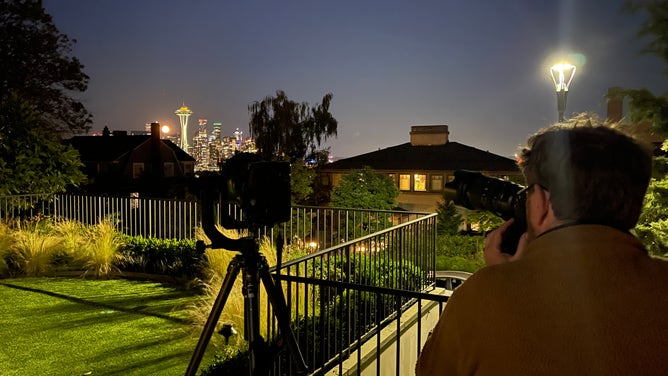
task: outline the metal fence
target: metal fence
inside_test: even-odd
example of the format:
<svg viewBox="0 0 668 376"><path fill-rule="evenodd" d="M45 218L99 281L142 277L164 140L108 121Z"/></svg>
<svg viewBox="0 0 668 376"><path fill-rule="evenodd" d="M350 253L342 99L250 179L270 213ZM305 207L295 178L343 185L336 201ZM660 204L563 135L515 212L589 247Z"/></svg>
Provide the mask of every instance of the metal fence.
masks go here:
<svg viewBox="0 0 668 376"><path fill-rule="evenodd" d="M285 263L280 270L273 269L275 278L281 282L289 307L291 318L301 350L312 374L344 374L343 362L347 359L355 359L356 369L350 370L351 374L360 374L364 355L363 348L366 343L376 343L376 356L380 357L381 334L385 328L396 325L396 333L402 333L403 312L416 307L418 317L422 315L422 302L426 300L438 302L441 308L447 297L422 293L434 284L436 226L436 213L417 218ZM397 335L394 344L397 349L397 355L391 365L398 375L407 369L405 365L401 366L401 336ZM295 366L287 357L279 364L275 374L291 373ZM418 328L417 341L408 351L417 354L423 341ZM378 358L375 364L377 374L381 374L382 361ZM412 361L407 365L410 370L414 365Z"/></svg>
<svg viewBox="0 0 668 376"><path fill-rule="evenodd" d="M196 229L199 225L199 204L194 201L129 197L112 197L73 195L55 195L53 201L53 215L56 220L73 220L88 225L92 225L104 220L108 220L114 224L119 231L132 236L140 236L158 238L191 239L196 238Z"/></svg>
<svg viewBox="0 0 668 376"><path fill-rule="evenodd" d="M72 220L87 225L94 225L106 219L114 224L119 231L127 235L157 238L194 239L198 236L197 228L201 226L201 207L198 201L159 199L132 197L117 197L57 194L55 195L32 195L0 196L0 219L29 219L37 217L50 217L57 221ZM275 226L260 229L260 234L268 236L275 241L279 235L283 237L285 244L294 250L299 249L303 252L308 253L328 248L425 215L425 213L300 206L293 206L291 210L290 220ZM244 213L225 203L217 203L218 218L224 215L237 219Z"/></svg>

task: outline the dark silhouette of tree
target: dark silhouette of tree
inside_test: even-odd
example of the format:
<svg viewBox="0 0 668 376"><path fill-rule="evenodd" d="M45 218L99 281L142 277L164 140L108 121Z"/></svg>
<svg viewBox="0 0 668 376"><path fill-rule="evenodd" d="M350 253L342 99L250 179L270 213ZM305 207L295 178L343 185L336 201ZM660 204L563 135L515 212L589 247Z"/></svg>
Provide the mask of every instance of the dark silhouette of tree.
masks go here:
<svg viewBox="0 0 668 376"><path fill-rule="evenodd" d="M23 101L16 95L11 95L0 102L0 173L3 177L0 181L0 195L25 194L49 194L65 190L67 186L79 184L87 178L80 170L82 166L78 152L69 145L62 144L57 136L39 126L39 118L36 112L27 102Z"/></svg>
<svg viewBox="0 0 668 376"><path fill-rule="evenodd" d="M41 1L29 0L0 0L0 100L7 100L12 94L33 107L38 117L39 125L46 130L61 135L79 133L85 130L91 121L91 116L82 103L71 96L76 93L86 91L89 77L82 72L83 66L76 57L71 56L71 47L75 41L60 33L54 24L50 15L44 10Z"/></svg>
<svg viewBox="0 0 668 376"><path fill-rule="evenodd" d="M316 104L311 108L307 102L298 103L290 100L283 91L277 91L275 97L267 96L264 100L254 102L248 106L251 117L249 125L253 137L262 157L268 160L288 160L293 163L298 160L302 161L307 153L314 153L323 141L332 136L336 136L338 123L329 111L332 96L331 92L324 96L321 104Z"/></svg>
<svg viewBox="0 0 668 376"><path fill-rule="evenodd" d="M638 33L638 37L648 41L642 52L657 55L668 63L668 0L654 0L656 1L630 2L625 3L625 9L631 13L644 12L647 16ZM651 120L654 126L654 130L663 134L668 134L668 99L666 94L658 97L645 88L641 89L626 89L612 94L629 97L630 116L632 121ZM668 64L664 72L668 74Z"/></svg>

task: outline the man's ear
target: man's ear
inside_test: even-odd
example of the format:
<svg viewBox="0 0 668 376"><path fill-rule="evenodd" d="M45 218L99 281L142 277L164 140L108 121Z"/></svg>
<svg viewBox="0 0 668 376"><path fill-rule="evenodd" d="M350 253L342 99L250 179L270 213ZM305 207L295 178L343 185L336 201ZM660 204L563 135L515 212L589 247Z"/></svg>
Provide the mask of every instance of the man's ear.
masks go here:
<svg viewBox="0 0 668 376"><path fill-rule="evenodd" d="M539 234L548 230L557 225L557 220L555 216L550 197L550 192L537 185L534 189L533 198L532 196L535 213L536 228Z"/></svg>

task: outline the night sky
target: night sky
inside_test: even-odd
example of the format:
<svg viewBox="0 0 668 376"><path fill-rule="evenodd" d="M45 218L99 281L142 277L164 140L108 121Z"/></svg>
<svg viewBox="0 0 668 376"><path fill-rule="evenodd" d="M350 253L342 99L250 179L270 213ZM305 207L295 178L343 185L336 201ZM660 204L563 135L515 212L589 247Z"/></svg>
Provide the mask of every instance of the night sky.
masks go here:
<svg viewBox="0 0 668 376"><path fill-rule="evenodd" d="M91 80L82 100L94 117L93 132L107 126L112 130L142 130L145 124L156 120L177 128L179 120L173 112L184 103L193 111L188 128L193 135L199 118L222 122L224 136L239 128L248 136L249 104L283 89L291 100L319 103L326 92L334 93L330 110L338 122L338 138L326 142L335 157L347 157L407 142L411 125L448 124L451 140L510 157L531 133L557 120L556 97L548 67L563 57L571 57L578 70L570 88L566 114L590 111L605 115L607 87L646 88L658 95L668 91L667 64L654 55L640 54L644 43L635 36L645 15L624 13L621 0L525 0L341 1L95 0L44 0L44 5L60 31L77 40L72 54L79 58Z"/></svg>

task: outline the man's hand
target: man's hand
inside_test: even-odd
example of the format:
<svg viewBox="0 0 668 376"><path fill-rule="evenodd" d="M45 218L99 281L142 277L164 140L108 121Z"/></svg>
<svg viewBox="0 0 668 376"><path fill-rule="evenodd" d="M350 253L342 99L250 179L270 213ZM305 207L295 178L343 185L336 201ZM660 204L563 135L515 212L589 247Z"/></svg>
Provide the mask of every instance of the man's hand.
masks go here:
<svg viewBox="0 0 668 376"><path fill-rule="evenodd" d="M502 237L505 231L511 226L515 219L510 219L496 229L489 233L486 238L484 252L484 258L487 266L505 263L515 261L523 257L528 243L528 234L525 232L520 238L515 254L513 255L508 254L501 251L501 247Z"/></svg>

